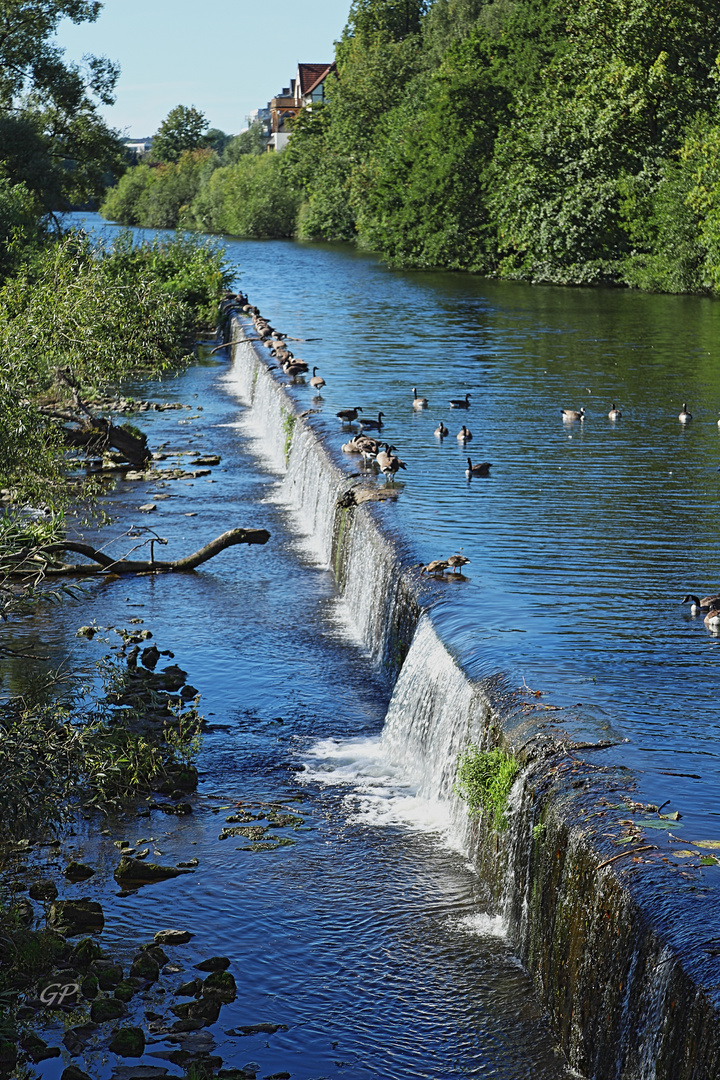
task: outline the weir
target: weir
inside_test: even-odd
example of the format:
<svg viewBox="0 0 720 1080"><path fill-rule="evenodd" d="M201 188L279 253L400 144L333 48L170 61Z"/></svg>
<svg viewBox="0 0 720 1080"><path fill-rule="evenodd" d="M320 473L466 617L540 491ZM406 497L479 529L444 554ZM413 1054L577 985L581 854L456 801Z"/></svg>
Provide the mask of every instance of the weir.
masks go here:
<svg viewBox="0 0 720 1080"><path fill-rule="evenodd" d="M264 462L280 477L280 497L311 555L333 571L352 631L387 676L393 694L376 754L385 770L416 796L442 805L451 842L470 856L486 886L489 900L504 919L510 941L531 974L569 1063L586 1077L601 1080L697 1080L720 1076L720 942L697 948L697 916L686 917L702 882L698 875L684 874L631 824L648 809L632 802L633 778L605 744L582 742L570 732L548 734L541 722L543 715L527 696L505 686L502 676L473 682L454 659L432 621L432 587L419 578L408 543L392 534L392 504L375 500L384 494L348 472L325 441L313 410L302 413L248 335L248 325L236 315L232 329L233 381ZM483 818L470 817L454 790L457 756L471 742L487 750L497 745L515 754L522 767L511 793L507 829L497 833Z"/></svg>

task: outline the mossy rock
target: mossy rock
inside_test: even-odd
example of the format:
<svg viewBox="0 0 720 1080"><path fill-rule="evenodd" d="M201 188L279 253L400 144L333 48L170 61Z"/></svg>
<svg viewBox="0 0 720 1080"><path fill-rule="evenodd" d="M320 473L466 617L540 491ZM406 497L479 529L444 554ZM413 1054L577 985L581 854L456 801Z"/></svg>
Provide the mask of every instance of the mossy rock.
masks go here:
<svg viewBox="0 0 720 1080"><path fill-rule="evenodd" d="M160 972L160 967L157 960L148 952L140 952L134 957L129 976L153 982L158 980Z"/></svg>
<svg viewBox="0 0 720 1080"><path fill-rule="evenodd" d="M230 961L228 957L222 956L215 956L207 959L194 965L196 970L211 972L216 972L225 971L230 965Z"/></svg>
<svg viewBox="0 0 720 1080"><path fill-rule="evenodd" d="M196 978L180 985L175 992L177 996L190 997L201 991L203 984L202 980L200 978Z"/></svg>
<svg viewBox="0 0 720 1080"><path fill-rule="evenodd" d="M237 995L237 989L236 982L233 976L228 970L212 972L204 981L202 989L203 996L208 996L215 997L224 1002L229 1002L234 1001Z"/></svg>
<svg viewBox="0 0 720 1080"><path fill-rule="evenodd" d="M220 840L224 840L230 837L235 837L240 836L255 841L261 840L264 836L270 826L262 826L242 825L240 826L232 826L229 828L224 828L218 838Z"/></svg>
<svg viewBox="0 0 720 1080"><path fill-rule="evenodd" d="M58 930L71 936L76 934L101 932L104 926L104 915L100 903L83 898L77 901L73 900L54 901L51 905L48 920L50 925Z"/></svg>
<svg viewBox="0 0 720 1080"><path fill-rule="evenodd" d="M23 1049L35 1064L47 1059L60 1056L62 1051L57 1047L51 1047L41 1038L36 1034L31 1032L22 1038L21 1045Z"/></svg>
<svg viewBox="0 0 720 1080"><path fill-rule="evenodd" d="M112 998L99 998L93 1002L91 1009L91 1018L94 1023L103 1023L112 1020L118 1019L124 1015L126 1011L124 1003L119 1000Z"/></svg>
<svg viewBox="0 0 720 1080"><path fill-rule="evenodd" d="M126 1003L130 1001L136 992L136 987L134 983L127 980L122 980L116 987L114 991L114 997L122 1002Z"/></svg>
<svg viewBox="0 0 720 1080"><path fill-rule="evenodd" d="M53 881L49 879L39 879L31 884L29 888L29 896L33 899L39 901L51 901L56 899L58 895L58 891L57 887Z"/></svg>
<svg viewBox="0 0 720 1080"><path fill-rule="evenodd" d="M88 973L83 979L81 983L81 992L84 998L88 1000L93 1000L98 996L99 990L99 982L97 976L93 973Z"/></svg>
<svg viewBox="0 0 720 1080"><path fill-rule="evenodd" d="M145 1047L145 1036L141 1027L127 1027L117 1030L109 1044L110 1051L121 1056L130 1057L142 1057Z"/></svg>
<svg viewBox="0 0 720 1080"><path fill-rule="evenodd" d="M162 881L176 877L185 872L179 869L136 860L128 856L123 856L114 873L115 880L121 885L139 886Z"/></svg>
<svg viewBox="0 0 720 1080"><path fill-rule="evenodd" d="M85 937L74 946L71 955L71 960L81 968L87 968L96 960L102 956L102 950L99 944L93 938Z"/></svg>
<svg viewBox="0 0 720 1080"><path fill-rule="evenodd" d="M104 991L108 991L113 989L122 981L124 973L123 968L121 964L109 961L96 961L93 970L96 972L100 989Z"/></svg>
<svg viewBox="0 0 720 1080"><path fill-rule="evenodd" d="M160 946L167 945L171 946L184 944L190 941L193 936L191 932L172 929L158 931L154 936L154 940L155 944Z"/></svg>
<svg viewBox="0 0 720 1080"><path fill-rule="evenodd" d="M161 946L153 943L141 946L141 952L145 953L153 958L158 964L161 967L169 962L169 958Z"/></svg>

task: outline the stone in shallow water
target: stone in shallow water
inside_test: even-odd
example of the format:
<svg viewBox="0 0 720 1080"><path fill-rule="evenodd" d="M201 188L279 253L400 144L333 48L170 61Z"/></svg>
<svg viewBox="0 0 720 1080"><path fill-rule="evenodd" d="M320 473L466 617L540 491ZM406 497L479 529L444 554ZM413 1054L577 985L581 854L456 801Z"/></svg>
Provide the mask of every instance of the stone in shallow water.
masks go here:
<svg viewBox="0 0 720 1080"><path fill-rule="evenodd" d="M129 1026L129 1027L118 1029L115 1033L109 1044L109 1050L112 1052L122 1056L133 1057L141 1057L144 1052L145 1046L145 1036L142 1028Z"/></svg>
<svg viewBox="0 0 720 1080"><path fill-rule="evenodd" d="M195 969L202 971L214 972L221 971L225 971L230 965L230 959L224 956L214 956L194 965Z"/></svg>

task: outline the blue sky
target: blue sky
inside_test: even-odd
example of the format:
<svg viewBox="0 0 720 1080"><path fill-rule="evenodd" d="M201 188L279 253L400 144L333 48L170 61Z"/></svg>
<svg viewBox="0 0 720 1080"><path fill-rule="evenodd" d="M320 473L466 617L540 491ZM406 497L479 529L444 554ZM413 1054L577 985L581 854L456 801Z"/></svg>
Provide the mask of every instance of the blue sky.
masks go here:
<svg viewBox="0 0 720 1080"><path fill-rule="evenodd" d="M153 134L169 111L178 104L198 107L206 116L210 125L234 134L246 126L245 116L253 109L263 105L294 77L297 62L330 62L334 57L333 41L338 40L347 19L351 0L203 0L106 0L97 23L75 26L67 19L60 25L57 37L67 59L78 62L87 53L107 56L121 65L121 75L117 85L115 106L101 110L109 125L134 138Z"/></svg>

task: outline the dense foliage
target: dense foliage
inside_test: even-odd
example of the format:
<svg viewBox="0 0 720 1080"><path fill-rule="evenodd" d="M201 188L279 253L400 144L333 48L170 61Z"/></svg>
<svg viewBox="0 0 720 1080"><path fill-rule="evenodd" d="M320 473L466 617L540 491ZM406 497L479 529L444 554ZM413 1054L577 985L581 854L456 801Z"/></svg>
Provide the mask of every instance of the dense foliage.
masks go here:
<svg viewBox="0 0 720 1080"><path fill-rule="evenodd" d="M107 387L138 371L157 373L189 356L195 331L201 325L214 325L218 303L228 281L222 253L193 238L156 239L151 243L134 244L129 235L121 235L112 245L99 247L83 235L71 234L43 250L0 287L0 351L4 361L0 368L0 487L13 490L19 499L41 500L47 505L62 499L62 462L58 423L38 412L38 403L63 396L57 374L69 369L75 381L87 390Z"/></svg>
<svg viewBox="0 0 720 1080"><path fill-rule="evenodd" d="M238 158L261 148L250 134L233 141L203 174L187 219L194 227L241 234L351 240L377 251L399 266L461 268L505 277L579 284L607 282L671 291L720 289L720 69L720 10L712 0L668 0L662 5L636 0L442 0L353 0L347 25L336 50L337 75L326 82L326 102L300 114L269 194L265 170ZM131 221L127 207L113 216L111 200L105 210L117 220Z"/></svg>

